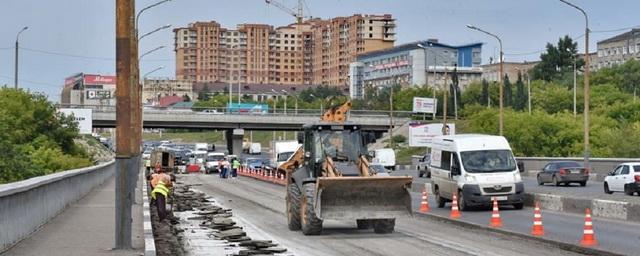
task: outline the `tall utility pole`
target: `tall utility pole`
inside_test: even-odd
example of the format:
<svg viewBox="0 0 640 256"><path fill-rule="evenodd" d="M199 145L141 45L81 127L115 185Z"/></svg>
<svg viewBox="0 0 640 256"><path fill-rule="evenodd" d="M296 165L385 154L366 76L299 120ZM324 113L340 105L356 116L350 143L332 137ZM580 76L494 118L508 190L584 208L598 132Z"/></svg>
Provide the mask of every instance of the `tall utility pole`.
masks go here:
<svg viewBox="0 0 640 256"><path fill-rule="evenodd" d="M503 107L503 72L504 72L503 67L503 54L504 56L502 42L500 38L496 35L471 25L466 26L470 29L476 30L491 36L497 39L499 43L500 49L500 57L499 62L500 60L499 75L499 130L499 135L502 136L503 134L503 118L504 114Z"/></svg>
<svg viewBox="0 0 640 256"><path fill-rule="evenodd" d="M577 78L576 57L574 54L573 71L573 114L575 119L577 116L577 107L576 109L577 98L576 93L577 95Z"/></svg>
<svg viewBox="0 0 640 256"><path fill-rule="evenodd" d="M389 129L390 141L390 145L392 149L394 148L393 133L393 102L394 86L399 83L398 82L397 76L396 74L394 83L395 82L390 88L390 95L389 99L390 103L390 110L389 114L390 118Z"/></svg>
<svg viewBox="0 0 640 256"><path fill-rule="evenodd" d="M140 158L141 120L141 89L138 83L137 56L137 39L135 35L134 20L135 9L133 0L116 0L116 71L117 75L116 106L116 187L115 191L116 195L115 202L116 206L115 213L115 249L131 249L131 226L132 220L131 209L135 193L136 182L139 170Z"/></svg>
<svg viewBox="0 0 640 256"><path fill-rule="evenodd" d="M19 37L21 33L28 29L29 28L25 26L18 32L16 36L15 47L15 53L14 72L15 72L14 77L14 84L16 91L18 88L18 66L19 42Z"/></svg>
<svg viewBox="0 0 640 256"><path fill-rule="evenodd" d="M584 167L589 169L589 159L590 155L589 138L589 101L590 103L589 96L590 92L589 83L589 76L590 72L589 63L589 27L588 16L585 11L581 8L565 0L559 0L562 2L580 11L583 15L585 19L585 48L584 59L585 63L584 82L584 142Z"/></svg>

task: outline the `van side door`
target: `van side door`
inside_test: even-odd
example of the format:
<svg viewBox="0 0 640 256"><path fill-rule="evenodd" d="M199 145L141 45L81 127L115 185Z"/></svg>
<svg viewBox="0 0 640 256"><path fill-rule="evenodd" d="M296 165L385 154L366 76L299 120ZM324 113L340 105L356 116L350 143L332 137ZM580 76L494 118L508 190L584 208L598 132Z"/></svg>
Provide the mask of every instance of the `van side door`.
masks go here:
<svg viewBox="0 0 640 256"><path fill-rule="evenodd" d="M439 150L433 150L432 155L430 166L432 173L432 181L437 188L441 196L448 199L452 199L454 191L458 190L456 182L457 178L452 177L451 172L451 165L453 156L455 156L455 153L449 151Z"/></svg>

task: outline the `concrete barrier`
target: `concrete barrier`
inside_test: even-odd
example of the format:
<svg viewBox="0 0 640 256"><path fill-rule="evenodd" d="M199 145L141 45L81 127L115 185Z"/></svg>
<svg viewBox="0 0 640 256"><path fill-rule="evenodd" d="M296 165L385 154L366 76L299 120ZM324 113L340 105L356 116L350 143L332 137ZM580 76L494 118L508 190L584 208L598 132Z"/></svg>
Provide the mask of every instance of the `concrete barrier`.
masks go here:
<svg viewBox="0 0 640 256"><path fill-rule="evenodd" d="M67 206L83 197L94 188L100 185L108 178L113 176L115 172L115 160L96 166L56 173L7 184L0 185L0 254L18 242L26 237L63 211Z"/></svg>

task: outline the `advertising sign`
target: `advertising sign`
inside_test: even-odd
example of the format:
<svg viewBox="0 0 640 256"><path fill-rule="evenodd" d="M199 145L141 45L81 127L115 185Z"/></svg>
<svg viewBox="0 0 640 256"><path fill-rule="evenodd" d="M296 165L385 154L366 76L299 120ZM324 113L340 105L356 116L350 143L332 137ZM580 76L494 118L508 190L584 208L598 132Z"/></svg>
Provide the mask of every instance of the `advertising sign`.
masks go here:
<svg viewBox="0 0 640 256"><path fill-rule="evenodd" d="M86 93L86 98L89 99L108 99L112 98L111 91L107 90L87 90Z"/></svg>
<svg viewBox="0 0 640 256"><path fill-rule="evenodd" d="M447 133L449 135L455 134L455 123L447 123L447 127L443 130L443 124L439 123L433 124L426 124L416 123L414 124L410 124L409 131L409 146L414 147L426 147L431 141L433 137L443 135L443 133Z"/></svg>
<svg viewBox="0 0 640 256"><path fill-rule="evenodd" d="M70 116L73 115L75 120L78 124L79 132L81 134L92 134L92 110L90 109L63 108L62 108L58 110L66 116Z"/></svg>
<svg viewBox="0 0 640 256"><path fill-rule="evenodd" d="M432 98L428 98L414 97L413 100L413 112L416 113L434 113L436 110L437 103L437 99Z"/></svg>
<svg viewBox="0 0 640 256"><path fill-rule="evenodd" d="M92 75L86 74L88 75L84 75L84 84L87 85L115 85L116 83L116 76L110 76Z"/></svg>
<svg viewBox="0 0 640 256"><path fill-rule="evenodd" d="M70 87L75 85L78 81L82 80L82 73L81 73L65 78L65 81L64 86L66 87Z"/></svg>
<svg viewBox="0 0 640 256"><path fill-rule="evenodd" d="M231 113L242 114L264 114L268 113L269 108L268 105L264 104L242 103L230 103L232 104L227 104L229 109Z"/></svg>

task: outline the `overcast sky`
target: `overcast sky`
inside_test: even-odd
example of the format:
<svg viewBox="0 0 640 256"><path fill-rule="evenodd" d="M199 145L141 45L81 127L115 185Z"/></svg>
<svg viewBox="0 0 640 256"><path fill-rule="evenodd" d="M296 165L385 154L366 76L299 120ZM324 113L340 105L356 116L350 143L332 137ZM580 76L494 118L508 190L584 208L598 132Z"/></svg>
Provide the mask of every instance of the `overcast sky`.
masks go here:
<svg viewBox="0 0 640 256"><path fill-rule="evenodd" d="M578 39L580 50L584 49L584 18L578 11L556 0L360 0L306 0L311 16L325 18L355 14L392 14L396 20L397 44L430 38L437 38L443 43L455 45L483 41L483 63L487 63L490 57L498 53L497 42L484 34L466 29L465 24L472 24L502 37L506 61L536 60L547 42L556 42L558 38L566 34ZM58 101L64 78L78 72L105 74L115 74L115 0L0 0L0 84L13 86L15 34L24 26L30 26L20 37L20 86L46 93L52 101ZM228 28L233 28L240 23L264 23L279 26L294 22L293 18L275 7L266 5L263 0L173 0L144 13L140 20L141 34L166 24L181 28L191 22L215 20ZM599 1L571 0L586 10L590 17L591 37L591 51L596 50L596 42L628 30L600 32L634 27L639 25L640 0ZM140 43L140 53L164 45L168 47L147 56L141 67L141 75L160 66L165 67L151 76L174 77L173 32L168 29L145 38ZM138 10L157 0L137 0ZM284 5L294 7L297 0L280 0Z"/></svg>

